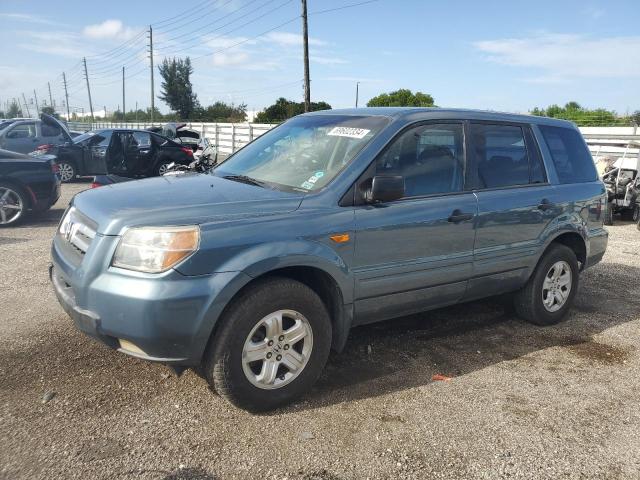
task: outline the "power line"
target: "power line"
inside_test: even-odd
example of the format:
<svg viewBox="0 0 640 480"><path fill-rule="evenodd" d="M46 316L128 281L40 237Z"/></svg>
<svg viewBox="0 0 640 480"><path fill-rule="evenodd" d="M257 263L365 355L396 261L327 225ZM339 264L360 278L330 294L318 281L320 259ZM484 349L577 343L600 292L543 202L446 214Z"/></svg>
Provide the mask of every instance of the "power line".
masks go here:
<svg viewBox="0 0 640 480"><path fill-rule="evenodd" d="M286 0L284 3L238 26L207 39L210 41L221 38L229 34L237 31L246 26L256 22L261 19L271 14L294 1L292 0ZM163 53L164 56L168 56L178 54L196 46L201 45L201 41L192 44L170 53ZM212 33L221 29L242 18L246 17L248 15L245 15L235 20L203 34L199 34L198 37ZM166 46L164 49L157 49L160 51L167 50ZM218 51L226 50L226 47L225 47ZM248 40L251 40L258 37L254 37ZM202 57L194 57L198 59ZM240 43L247 43L244 41ZM205 56L210 54L206 54Z"/></svg>
<svg viewBox="0 0 640 480"><path fill-rule="evenodd" d="M367 0L361 2L345 5L338 7L323 10L312 12L309 13L309 16L342 10L350 8L364 5L373 3L378 1L380 0Z"/></svg>
<svg viewBox="0 0 640 480"><path fill-rule="evenodd" d="M186 16L182 18L176 23L180 23L185 20L184 25L173 26L175 27L165 30L156 28L159 32L165 34L179 29L189 24L194 22L198 22L204 19L206 20L208 15L212 12L209 12L205 14L201 12L196 10L190 15ZM213 9L214 12L227 5L235 0L227 0L227 2L222 5L218 7ZM200 18L192 21L188 18L194 15L200 15ZM239 8L241 9L246 7L246 3L245 6ZM249 3L254 3L253 1Z"/></svg>

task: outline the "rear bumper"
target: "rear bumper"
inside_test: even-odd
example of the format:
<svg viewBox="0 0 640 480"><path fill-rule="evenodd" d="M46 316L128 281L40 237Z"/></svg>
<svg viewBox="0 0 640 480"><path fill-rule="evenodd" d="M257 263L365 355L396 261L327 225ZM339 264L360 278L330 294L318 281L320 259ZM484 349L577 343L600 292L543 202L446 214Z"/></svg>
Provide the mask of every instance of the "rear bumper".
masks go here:
<svg viewBox="0 0 640 480"><path fill-rule="evenodd" d="M586 265L582 268L589 268L601 261L605 253L608 243L608 232L603 228L599 228L590 231L588 237L588 255Z"/></svg>
<svg viewBox="0 0 640 480"><path fill-rule="evenodd" d="M227 300L218 294L237 276L238 272L226 272L207 276L187 277L174 271L153 277L146 275L137 275L109 267L90 280L91 274L81 266L75 267L68 264L58 251L54 241L50 278L59 303L72 319L77 329L110 347L126 354L147 360L177 365L199 365L214 325Z"/></svg>

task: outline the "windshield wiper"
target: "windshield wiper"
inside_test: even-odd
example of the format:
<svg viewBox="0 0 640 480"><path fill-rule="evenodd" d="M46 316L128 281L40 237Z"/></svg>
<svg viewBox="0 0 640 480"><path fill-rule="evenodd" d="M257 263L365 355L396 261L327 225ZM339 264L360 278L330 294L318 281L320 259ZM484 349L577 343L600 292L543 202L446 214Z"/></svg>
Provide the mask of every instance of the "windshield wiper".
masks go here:
<svg viewBox="0 0 640 480"><path fill-rule="evenodd" d="M265 188L265 182L260 181L251 177L244 175L228 175L221 177L230 180L257 186Z"/></svg>

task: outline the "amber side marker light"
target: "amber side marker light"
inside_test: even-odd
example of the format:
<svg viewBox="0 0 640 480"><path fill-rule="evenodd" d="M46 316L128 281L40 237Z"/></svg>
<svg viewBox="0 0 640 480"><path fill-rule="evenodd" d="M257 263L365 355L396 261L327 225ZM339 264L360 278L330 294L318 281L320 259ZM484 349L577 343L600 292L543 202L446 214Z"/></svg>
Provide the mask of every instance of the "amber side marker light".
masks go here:
<svg viewBox="0 0 640 480"><path fill-rule="evenodd" d="M350 235L345 233L346 234L338 234L330 236L331 240L337 243L345 243L349 241L350 239Z"/></svg>

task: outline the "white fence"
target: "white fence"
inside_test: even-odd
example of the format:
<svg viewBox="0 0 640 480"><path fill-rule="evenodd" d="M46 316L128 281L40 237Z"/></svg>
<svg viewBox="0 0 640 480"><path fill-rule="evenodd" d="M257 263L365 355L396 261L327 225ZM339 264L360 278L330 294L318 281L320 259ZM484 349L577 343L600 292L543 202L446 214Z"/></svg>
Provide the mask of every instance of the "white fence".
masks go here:
<svg viewBox="0 0 640 480"><path fill-rule="evenodd" d="M218 147L218 151L223 154L231 154L275 126L274 124L236 123L203 123L187 122L188 128L200 132L201 136L205 138ZM640 142L640 127L581 127L580 129L586 140L594 156L608 155L613 156L620 156L625 152L626 146L630 142ZM166 122L142 123L135 122L121 123L99 122L91 123L69 122L69 129L79 131L87 131L92 129L109 128L130 128L143 129L153 126L161 126ZM634 154L638 149L633 149ZM628 149L627 153L631 153Z"/></svg>
<svg viewBox="0 0 640 480"><path fill-rule="evenodd" d="M187 128L198 131L203 138L207 138L211 143L217 146L219 152L223 154L231 154L251 141L277 125L273 124L237 123L206 123L186 122ZM70 130L80 131L84 132L89 130L105 128L123 128L144 129L154 126L163 126L166 122L143 123L133 122L122 123L114 122L96 122L92 123L70 122L68 124Z"/></svg>

